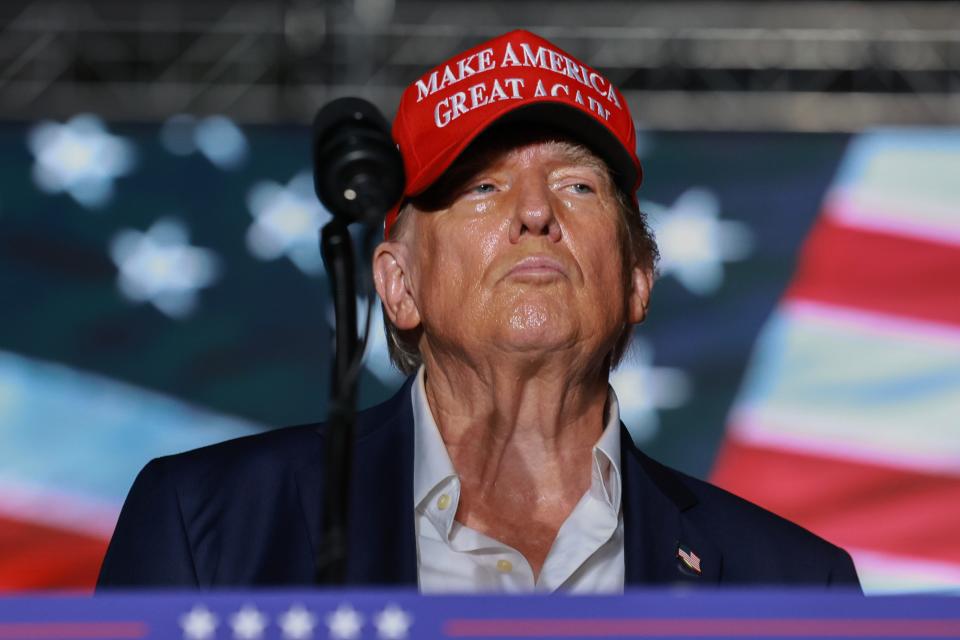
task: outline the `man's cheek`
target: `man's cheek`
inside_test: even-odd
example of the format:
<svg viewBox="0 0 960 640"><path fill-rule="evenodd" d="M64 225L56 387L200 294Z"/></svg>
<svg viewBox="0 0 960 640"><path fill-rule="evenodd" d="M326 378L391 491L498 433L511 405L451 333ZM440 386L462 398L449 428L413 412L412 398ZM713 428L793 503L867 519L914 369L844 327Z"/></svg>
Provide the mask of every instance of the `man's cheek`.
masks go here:
<svg viewBox="0 0 960 640"><path fill-rule="evenodd" d="M478 246L483 264L490 264L493 260L501 243L500 241L501 235L496 231L484 234L479 239Z"/></svg>

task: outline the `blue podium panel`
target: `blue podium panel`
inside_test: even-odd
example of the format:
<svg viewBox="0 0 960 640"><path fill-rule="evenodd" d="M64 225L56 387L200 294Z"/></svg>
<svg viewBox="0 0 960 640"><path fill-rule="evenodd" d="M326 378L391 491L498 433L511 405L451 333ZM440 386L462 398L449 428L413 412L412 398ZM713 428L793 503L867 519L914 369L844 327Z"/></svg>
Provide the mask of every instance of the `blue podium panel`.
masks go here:
<svg viewBox="0 0 960 640"><path fill-rule="evenodd" d="M407 591L119 592L94 596L28 596L0 599L0 639L61 640L86 639L123 640L154 638L182 640L315 640L482 638L679 638L691 639L742 638L960 638L960 598L927 596L866 598L850 592L698 591L635 591L619 597L578 596L423 596Z"/></svg>

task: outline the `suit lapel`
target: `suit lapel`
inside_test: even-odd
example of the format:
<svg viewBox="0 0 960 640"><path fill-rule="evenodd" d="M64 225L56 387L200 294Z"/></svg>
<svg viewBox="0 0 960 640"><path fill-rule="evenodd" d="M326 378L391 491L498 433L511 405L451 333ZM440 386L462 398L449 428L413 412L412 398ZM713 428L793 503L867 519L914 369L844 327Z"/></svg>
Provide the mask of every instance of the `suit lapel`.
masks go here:
<svg viewBox="0 0 960 640"><path fill-rule="evenodd" d="M360 585L417 585L416 539L414 525L413 486L413 420L409 380L390 401L359 414L355 430L349 509L347 584ZM312 546L315 550L321 538L322 488L325 480L320 462L297 471L296 477L305 522Z"/></svg>
<svg viewBox="0 0 960 640"><path fill-rule="evenodd" d="M696 508L697 499L684 485L674 472L654 461L637 449L627 431L622 427L621 473L623 484L623 502L625 545L625 577L627 587L666 583L711 585L719 582L723 556L708 536L690 519L688 511ZM680 547L693 554L694 567L699 560L699 574L678 557Z"/></svg>
<svg viewBox="0 0 960 640"><path fill-rule="evenodd" d="M381 585L396 584L417 585L416 539L414 525L413 484L413 417L409 382L400 389L398 403L390 402L392 410L365 413L366 424L358 423L350 501L349 554L347 580L349 584Z"/></svg>
<svg viewBox="0 0 960 640"><path fill-rule="evenodd" d="M298 469L294 472L295 484L301 509L302 522L305 528L311 551L316 555L321 535L321 510L323 506L323 484L325 480L322 476L322 468L318 462ZM312 556L308 565L310 576L315 576L316 558ZM321 448L317 455L317 460L322 460L323 452ZM322 437L318 433L316 438Z"/></svg>

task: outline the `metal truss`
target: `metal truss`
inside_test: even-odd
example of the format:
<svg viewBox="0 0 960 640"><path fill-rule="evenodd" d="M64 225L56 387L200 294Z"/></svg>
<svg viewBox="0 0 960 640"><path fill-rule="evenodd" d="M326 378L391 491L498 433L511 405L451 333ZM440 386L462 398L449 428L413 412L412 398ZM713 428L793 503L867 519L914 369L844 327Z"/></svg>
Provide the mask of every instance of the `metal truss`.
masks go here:
<svg viewBox="0 0 960 640"><path fill-rule="evenodd" d="M244 122L308 122L322 102L339 95L362 95L377 102L390 115L404 86L448 55L515 26L534 30L605 72L622 89L642 127L668 129L717 129L856 130L867 126L897 124L960 124L960 2L647 2L570 0L501 2L366 0L186 1L40 0L0 7L0 119L60 118L90 110L110 119L155 121L177 113L222 113Z"/></svg>

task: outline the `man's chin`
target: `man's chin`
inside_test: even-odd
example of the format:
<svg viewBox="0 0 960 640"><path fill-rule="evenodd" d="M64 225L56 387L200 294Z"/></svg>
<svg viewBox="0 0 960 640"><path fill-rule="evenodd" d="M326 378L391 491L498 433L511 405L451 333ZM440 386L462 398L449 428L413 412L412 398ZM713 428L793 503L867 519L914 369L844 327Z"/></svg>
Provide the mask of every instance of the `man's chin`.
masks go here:
<svg viewBox="0 0 960 640"><path fill-rule="evenodd" d="M574 332L568 319L559 318L543 309L538 307L525 306L513 313L506 322L500 338L500 346L503 351L535 356L539 353L549 357L569 348L575 341Z"/></svg>

